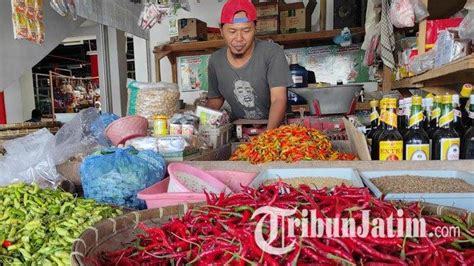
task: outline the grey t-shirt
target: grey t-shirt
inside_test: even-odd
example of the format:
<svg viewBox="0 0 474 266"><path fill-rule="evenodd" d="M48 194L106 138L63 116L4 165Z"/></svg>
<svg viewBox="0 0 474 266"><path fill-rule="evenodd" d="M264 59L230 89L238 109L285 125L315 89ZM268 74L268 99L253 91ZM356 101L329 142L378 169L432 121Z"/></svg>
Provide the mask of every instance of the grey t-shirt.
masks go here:
<svg viewBox="0 0 474 266"><path fill-rule="evenodd" d="M270 89L276 87L288 87L293 84L289 70L288 64L283 49L278 45L268 41L256 40L253 54L249 61L243 66L239 68L232 67L227 58L227 48L220 49L210 56L208 68L209 83L208 92L208 98L215 98L222 97L230 104L232 111L233 118L251 119L268 119L271 102L270 101Z"/></svg>

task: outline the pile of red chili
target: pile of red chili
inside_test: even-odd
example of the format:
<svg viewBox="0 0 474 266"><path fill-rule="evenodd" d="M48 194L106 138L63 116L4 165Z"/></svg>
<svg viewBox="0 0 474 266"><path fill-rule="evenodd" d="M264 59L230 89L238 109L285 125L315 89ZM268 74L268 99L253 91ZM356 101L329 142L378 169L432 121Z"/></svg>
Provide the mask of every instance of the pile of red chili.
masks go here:
<svg viewBox="0 0 474 266"><path fill-rule="evenodd" d="M474 228L466 224L465 217L450 216L438 217L422 215L418 203L400 206L372 197L366 188L336 187L332 190L311 188L303 185L297 189L280 182L257 189L246 187L241 193L229 195L208 195L207 204L190 210L181 218L173 218L161 227L151 228L141 225L142 233L138 234L135 242L125 249L102 254L95 263L102 265L184 265L188 263L199 265L222 265L227 264L238 265L318 265L474 265ZM300 217L303 210L316 210L317 218L354 218L357 225L361 224L362 210L370 210L370 218L395 219L398 209L403 210L403 218L425 218L428 236L437 226L456 227L461 228L461 236L441 238L435 236L415 238L403 237L329 237L325 235L321 237L301 237L301 229L297 230L294 236L284 235L280 231L271 245L280 248L283 236L285 243L296 243L293 250L284 255L271 255L262 251L257 245L254 236L257 222L263 219L261 215L251 218L254 211L261 206L271 206L286 209L297 209L296 216ZM264 220L265 228L269 228L269 221ZM397 231L397 223L393 222L393 228ZM267 238L269 230L263 230Z"/></svg>
<svg viewBox="0 0 474 266"><path fill-rule="evenodd" d="M292 162L304 160L353 160L358 159L354 155L335 151L332 147L330 140L323 134L320 131L296 125L286 125L275 129L269 130L251 139L250 143L241 144L237 149L230 160L239 161L249 161L254 164L276 161L281 161Z"/></svg>

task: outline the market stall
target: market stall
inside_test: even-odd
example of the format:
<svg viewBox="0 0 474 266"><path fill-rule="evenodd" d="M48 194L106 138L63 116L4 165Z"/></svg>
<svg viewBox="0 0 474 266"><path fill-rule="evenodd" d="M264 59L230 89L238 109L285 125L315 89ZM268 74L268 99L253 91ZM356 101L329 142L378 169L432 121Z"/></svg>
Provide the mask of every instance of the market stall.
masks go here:
<svg viewBox="0 0 474 266"><path fill-rule="evenodd" d="M137 25L146 32L166 18L169 23L169 42L154 48L156 83L129 79L120 96L101 92L97 78L79 78L50 72L51 99L54 103L53 112L75 112L74 118L66 123L44 122L1 125L0 194L0 265L360 265L474 265L474 98L471 73L474 9L471 1L454 1L450 5L424 0L349 1L350 11L345 1L326 2L229 0L222 4L219 29L209 27L192 12L196 4L179 0L126 4L142 10ZM88 13L84 1L50 2L56 12L67 11L71 17ZM98 96L120 99L122 113L113 113L97 104ZM11 0L17 29L31 2ZM166 56L171 64L171 83L162 80L162 61ZM319 9L319 32L311 19L317 5ZM183 9L195 17L177 18L177 9ZM41 11L41 1L32 1L31 10ZM438 12L436 5L451 11ZM37 16L33 24L43 23Z"/></svg>

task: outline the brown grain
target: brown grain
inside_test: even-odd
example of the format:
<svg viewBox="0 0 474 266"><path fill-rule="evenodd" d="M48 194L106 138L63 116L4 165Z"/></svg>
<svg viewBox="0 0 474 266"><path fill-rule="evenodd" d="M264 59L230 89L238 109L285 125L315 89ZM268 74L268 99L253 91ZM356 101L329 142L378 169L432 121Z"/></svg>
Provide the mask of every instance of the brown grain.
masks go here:
<svg viewBox="0 0 474 266"><path fill-rule="evenodd" d="M420 176L400 175L402 176L387 176L371 179L371 180L380 191L385 194L392 193L465 193L474 192L474 187L462 179L456 178L426 177Z"/></svg>
<svg viewBox="0 0 474 266"><path fill-rule="evenodd" d="M352 186L353 184L350 180L340 179L341 178L327 177L295 177L293 178L288 178L282 179L282 182L286 183L294 187L297 187L302 184L316 187L321 188L325 187L332 188L332 187L344 184L347 186ZM265 186L273 183L278 182L278 179L271 179L264 182Z"/></svg>

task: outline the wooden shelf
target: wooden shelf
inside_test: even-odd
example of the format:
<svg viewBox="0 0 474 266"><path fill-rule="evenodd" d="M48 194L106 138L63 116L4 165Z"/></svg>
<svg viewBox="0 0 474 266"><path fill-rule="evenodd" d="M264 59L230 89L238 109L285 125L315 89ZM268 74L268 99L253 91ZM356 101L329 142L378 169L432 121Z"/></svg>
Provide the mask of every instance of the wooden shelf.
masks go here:
<svg viewBox="0 0 474 266"><path fill-rule="evenodd" d="M170 61L172 73L172 79L174 83L177 83L178 74L177 73L177 65L176 58L180 56L189 56L194 55L209 54L225 46L224 40L213 40L207 41L181 43L165 44L154 48L156 81L161 81L161 59L167 56ZM259 39L268 40L272 40L276 43L284 45L289 45L293 48L304 47L308 47L312 45L317 45L313 42L323 41L327 41L341 34L341 29L334 30L315 32L307 32L288 34L280 34L256 36ZM365 29L362 27L351 28L352 37L365 34Z"/></svg>
<svg viewBox="0 0 474 266"><path fill-rule="evenodd" d="M437 68L431 70L420 75L415 76L410 78L392 82L392 89L414 88L418 87L419 88L426 87L441 86L459 83L472 82L474 79L474 54L469 56L465 57L453 62Z"/></svg>
<svg viewBox="0 0 474 266"><path fill-rule="evenodd" d="M158 54L169 53L176 53L178 56L189 52L193 54L197 52L211 52L225 46L224 40L214 40L210 41L206 41L182 43L174 43L155 47L154 53ZM304 43L308 41L329 40L340 34L341 30L334 30L315 32L307 32L287 34L264 35L256 36L259 39L268 40L272 40L277 43L282 44L288 44L301 42ZM362 34L366 31L361 27L356 28L351 28L351 32L353 36Z"/></svg>
<svg viewBox="0 0 474 266"><path fill-rule="evenodd" d="M355 110L358 111L360 111L371 110L370 103L366 101L367 102L357 102Z"/></svg>

